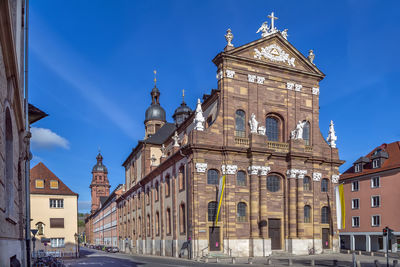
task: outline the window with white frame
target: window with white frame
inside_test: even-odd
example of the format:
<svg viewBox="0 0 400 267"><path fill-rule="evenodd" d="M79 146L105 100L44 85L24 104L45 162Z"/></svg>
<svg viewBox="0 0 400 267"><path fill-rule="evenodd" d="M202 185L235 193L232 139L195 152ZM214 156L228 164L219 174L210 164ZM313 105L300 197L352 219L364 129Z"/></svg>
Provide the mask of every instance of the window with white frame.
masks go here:
<svg viewBox="0 0 400 267"><path fill-rule="evenodd" d="M352 209L359 209L359 199L352 199Z"/></svg>
<svg viewBox="0 0 400 267"><path fill-rule="evenodd" d="M66 246L64 244L64 238L52 238L50 239L51 247L55 248L62 247Z"/></svg>
<svg viewBox="0 0 400 267"><path fill-rule="evenodd" d="M49 200L50 202L50 208L62 208L64 207L63 203L63 199L51 199Z"/></svg>
<svg viewBox="0 0 400 267"><path fill-rule="evenodd" d="M359 227L360 225L360 217L358 216L354 216L356 217L352 217L352 227Z"/></svg>
<svg viewBox="0 0 400 267"><path fill-rule="evenodd" d="M353 181L352 184L352 191L359 191L359 181Z"/></svg>
<svg viewBox="0 0 400 267"><path fill-rule="evenodd" d="M372 177L371 180L371 188L376 188L380 187L380 177L378 176L376 177Z"/></svg>
<svg viewBox="0 0 400 267"><path fill-rule="evenodd" d="M354 169L355 167L355 172L361 172L361 164L359 163L357 164L355 164Z"/></svg>
<svg viewBox="0 0 400 267"><path fill-rule="evenodd" d="M374 159L372 163L374 169L375 168L379 168L380 167L379 164L379 159Z"/></svg>
<svg viewBox="0 0 400 267"><path fill-rule="evenodd" d="M380 215L373 215L371 218L371 225L374 226L380 226Z"/></svg>
<svg viewBox="0 0 400 267"><path fill-rule="evenodd" d="M380 196L372 196L371 199L371 207L379 207L380 205Z"/></svg>

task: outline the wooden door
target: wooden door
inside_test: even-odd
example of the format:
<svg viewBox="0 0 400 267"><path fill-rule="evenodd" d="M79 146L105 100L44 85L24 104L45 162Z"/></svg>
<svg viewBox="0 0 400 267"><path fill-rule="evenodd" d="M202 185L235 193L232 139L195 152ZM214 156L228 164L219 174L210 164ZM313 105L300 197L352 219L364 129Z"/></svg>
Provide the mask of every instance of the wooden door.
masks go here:
<svg viewBox="0 0 400 267"><path fill-rule="evenodd" d="M221 250L220 233L220 228L218 227L209 227L209 243L210 251L219 251Z"/></svg>
<svg viewBox="0 0 400 267"><path fill-rule="evenodd" d="M268 231L269 237L271 240L271 249L274 250L280 250L281 248L281 220L279 219L268 219Z"/></svg>
<svg viewBox="0 0 400 267"><path fill-rule="evenodd" d="M322 231L322 245L323 249L329 249L330 247L329 230L329 228L323 228Z"/></svg>

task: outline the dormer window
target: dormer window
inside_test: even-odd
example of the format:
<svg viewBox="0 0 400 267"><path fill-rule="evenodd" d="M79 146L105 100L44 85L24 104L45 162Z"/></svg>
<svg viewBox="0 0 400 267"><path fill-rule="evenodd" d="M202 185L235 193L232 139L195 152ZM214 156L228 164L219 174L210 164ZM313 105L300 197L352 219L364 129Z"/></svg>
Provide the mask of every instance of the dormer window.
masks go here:
<svg viewBox="0 0 400 267"><path fill-rule="evenodd" d="M374 159L372 163L374 169L375 168L379 168L380 167L380 163L379 159Z"/></svg>
<svg viewBox="0 0 400 267"><path fill-rule="evenodd" d="M36 179L35 182L35 187L38 188L44 188L44 180L42 179Z"/></svg>
<svg viewBox="0 0 400 267"><path fill-rule="evenodd" d="M355 165L355 172L361 172L362 171L362 167L360 163L356 164Z"/></svg>
<svg viewBox="0 0 400 267"><path fill-rule="evenodd" d="M56 180L51 180L50 183L50 188L53 189L58 189L59 188L58 181Z"/></svg>

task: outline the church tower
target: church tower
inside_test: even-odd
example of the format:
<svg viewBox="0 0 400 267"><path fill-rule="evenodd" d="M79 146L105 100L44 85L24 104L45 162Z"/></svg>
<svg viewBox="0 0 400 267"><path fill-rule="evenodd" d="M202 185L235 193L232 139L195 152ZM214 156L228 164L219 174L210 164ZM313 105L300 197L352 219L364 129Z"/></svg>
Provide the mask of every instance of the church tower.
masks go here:
<svg viewBox="0 0 400 267"><path fill-rule="evenodd" d="M144 125L145 123L145 139L154 134L166 123L166 115L165 111L160 105L159 100L160 96L160 92L156 86L156 78L154 78L154 87L151 92L152 102L150 106L146 111ZM156 74L156 71L154 71L154 74Z"/></svg>
<svg viewBox="0 0 400 267"><path fill-rule="evenodd" d="M106 166L103 165L103 158L101 154L100 155L100 151L96 158L97 162L95 166L93 167L92 172L92 181L90 186L91 190L91 211L92 213L97 210L100 206L100 197L108 197L110 193L109 191L110 185L107 176L108 172Z"/></svg>

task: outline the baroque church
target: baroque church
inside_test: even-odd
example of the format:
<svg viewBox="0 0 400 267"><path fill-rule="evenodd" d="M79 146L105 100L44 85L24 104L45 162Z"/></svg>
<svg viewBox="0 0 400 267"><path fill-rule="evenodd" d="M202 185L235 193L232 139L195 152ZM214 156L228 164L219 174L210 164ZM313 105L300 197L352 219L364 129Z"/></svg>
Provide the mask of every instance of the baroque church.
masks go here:
<svg viewBox="0 0 400 267"><path fill-rule="evenodd" d="M338 251L338 238L334 189L339 177L339 166L344 162L339 159L333 123L321 132L319 125L319 83L325 76L314 63L314 55L312 49L306 57L289 42L287 30L279 31L274 24L276 17L271 13L271 26L266 22L259 28L260 38L238 47L234 47L232 31L228 29L225 37L228 45L212 60L216 67L217 88L200 98L194 111L183 101L173 115L174 123L167 122L162 103L161 91L155 85L151 92L152 103L145 113L145 138L136 145L123 163L126 172L124 193L117 201L119 220L119 245L121 250L126 252L179 257L183 247L192 259L212 253L225 254L236 257L268 256L275 250L296 254L321 253L328 250ZM323 133L328 133L327 138L323 138Z"/></svg>

